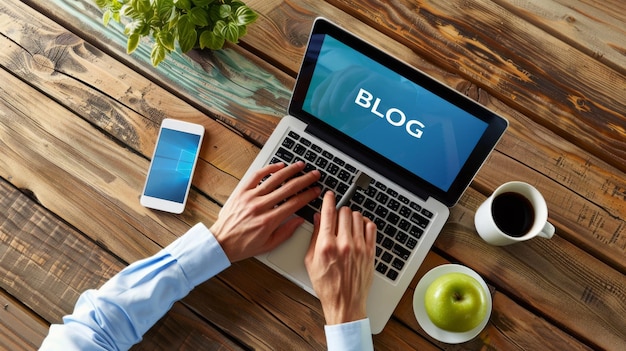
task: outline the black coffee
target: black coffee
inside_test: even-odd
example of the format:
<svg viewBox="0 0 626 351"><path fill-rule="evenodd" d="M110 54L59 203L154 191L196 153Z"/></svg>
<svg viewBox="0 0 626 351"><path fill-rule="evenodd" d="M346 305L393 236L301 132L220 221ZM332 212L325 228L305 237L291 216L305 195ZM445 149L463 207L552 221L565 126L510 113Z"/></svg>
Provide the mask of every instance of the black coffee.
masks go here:
<svg viewBox="0 0 626 351"><path fill-rule="evenodd" d="M522 195L514 192L506 192L495 197L492 204L492 215L496 224L500 230L508 235L515 237L520 237L528 233L534 222L534 210L529 200Z"/></svg>

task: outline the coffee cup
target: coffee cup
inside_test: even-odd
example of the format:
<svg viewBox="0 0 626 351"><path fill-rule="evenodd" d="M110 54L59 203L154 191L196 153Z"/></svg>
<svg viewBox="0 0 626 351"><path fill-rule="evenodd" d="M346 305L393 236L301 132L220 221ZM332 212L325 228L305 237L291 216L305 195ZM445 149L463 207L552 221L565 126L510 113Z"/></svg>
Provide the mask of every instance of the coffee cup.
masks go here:
<svg viewBox="0 0 626 351"><path fill-rule="evenodd" d="M515 181L503 184L497 188L491 196L481 204L476 212L474 219L476 229L481 238L492 245L503 246L527 240L536 237L551 238L555 231L555 227L547 221L548 217L548 211L546 203L540 192L531 185L523 182Z"/></svg>

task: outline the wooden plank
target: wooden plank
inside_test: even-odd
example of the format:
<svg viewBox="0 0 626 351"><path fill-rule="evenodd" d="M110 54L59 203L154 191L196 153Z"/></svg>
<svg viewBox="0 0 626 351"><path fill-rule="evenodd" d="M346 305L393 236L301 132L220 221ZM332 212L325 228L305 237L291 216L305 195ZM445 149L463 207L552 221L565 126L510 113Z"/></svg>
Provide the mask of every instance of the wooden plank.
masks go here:
<svg viewBox="0 0 626 351"><path fill-rule="evenodd" d="M502 292L496 290L492 293L493 309L489 324L476 338L457 346L450 346L430 338L432 342L447 350L476 350L480 349L507 350L517 349L522 350L562 350L562 345L567 344L569 350L590 350L590 348L554 325L539 316L533 314L523 307L513 301ZM450 262L434 253L432 251L418 271L409 289L402 299L394 314L401 322L422 335L427 335L419 326L413 312L413 296L415 287L420 279L432 268Z"/></svg>
<svg viewBox="0 0 626 351"><path fill-rule="evenodd" d="M539 238L509 246L497 247L486 244L475 232L473 221L474 209L486 198L473 189L469 189L459 204L452 209L450 218L442 233L435 243L436 247L452 257L475 270L501 291L525 306L531 311L596 348L617 350L626 338L626 320L622 317L626 312L626 306L623 302L626 296L626 280L623 274L613 269L583 250L564 240L558 234L549 240Z"/></svg>
<svg viewBox="0 0 626 351"><path fill-rule="evenodd" d="M133 55L126 55L126 38L123 34L124 26L113 22L106 29L101 22L102 12L98 9L93 1L54 1L28 0L24 2L50 16L56 22L86 38L89 42L115 57L141 74L166 87L204 113L220 120L241 132L258 144L262 144L277 123L277 119L285 114L291 88L285 85L289 77L281 73L267 74L266 69L270 67L267 63L237 46L229 45L223 50L215 52L206 51L202 53L192 51L188 56L175 51L157 68L150 66L150 42L146 39ZM237 100L238 104L233 106L232 102Z"/></svg>
<svg viewBox="0 0 626 351"><path fill-rule="evenodd" d="M513 145L519 141L513 140L511 140L512 145ZM515 280L515 277L509 277L507 279ZM596 173L599 171L595 170L591 173ZM608 173L617 174L614 172L606 172ZM583 182L584 178L581 178L581 183ZM581 163L577 162L576 162L577 165ZM507 163L503 164L506 165L507 165ZM492 268L494 267L490 267L490 269ZM545 144L548 145L548 143ZM508 149L507 152L508 154ZM505 284L507 284L506 282ZM494 170L495 172L495 169Z"/></svg>
<svg viewBox="0 0 626 351"><path fill-rule="evenodd" d="M20 302L0 290L0 307L1 324L5 326L0 334L0 345L8 350L35 349L47 334L48 325L42 318L51 323L59 323L62 316L71 312L79 294L86 289L98 287L126 265L122 262L48 212L4 180L0 178L0 199L3 210L0 214L0 237L2 244L0 248L0 286L15 296ZM181 303L177 303L168 314L149 331L136 349L157 349L166 345L196 349L206 349L208 345L220 344L224 350L241 350L239 346L205 320L194 314ZM23 307L21 302L31 307L35 314Z"/></svg>
<svg viewBox="0 0 626 351"><path fill-rule="evenodd" d="M536 27L494 2L479 0L471 1L425 2L416 7L412 1L397 2L381 16L379 3L375 1L363 2L358 8L344 0L330 0L338 7L382 31L438 65L454 72L459 72L465 77L516 109L530 116L536 121L581 146L601 159L622 171L626 171L626 128L626 105L621 97L626 86L626 75L616 71ZM623 37L618 46L626 47ZM605 32L612 29L604 27Z"/></svg>
<svg viewBox="0 0 626 351"><path fill-rule="evenodd" d="M145 157L151 157L161 119L168 117L203 124L206 130L205 142L202 147L194 185L220 203L224 202L257 153L258 148L235 135L232 130L213 120L205 117L194 108L121 63L103 54L71 33L32 10L21 2L16 1L14 6L9 6L5 3L1 4L0 20L3 36L0 43L5 48L0 55L0 62L12 71L87 120Z"/></svg>
<svg viewBox="0 0 626 351"><path fill-rule="evenodd" d="M613 1L597 2L590 6L581 1L562 0L546 1L535 0L517 1L501 0L496 2L510 12L577 49L594 58L622 74L626 74L626 28L624 28L624 18L620 19L613 17L618 13L626 13L626 7L623 2Z"/></svg>
<svg viewBox="0 0 626 351"><path fill-rule="evenodd" d="M30 310L23 306L21 302L16 300L0 288L0 349L5 350L32 350L37 348L47 334L48 330L48 325Z"/></svg>
<svg viewBox="0 0 626 351"><path fill-rule="evenodd" d="M211 282L202 285L193 291L185 301L192 299L194 310L201 315L217 317L211 319L218 327L240 337L241 342L262 350L275 350L279 344L281 349L298 350L302 349L313 350L326 350L322 310L318 300L255 259L249 259L235 264L218 276L233 290L232 302L224 301L218 305L206 297L219 294L222 287ZM428 350L438 349L422 337L411 332L401 323L392 319L381 334L374 336L374 345L376 350L409 350L413 349ZM280 321L280 326L248 306L249 305L262 305L264 310L270 310L272 315ZM277 327L289 328L292 335L285 336ZM244 297L245 302L235 302L238 296ZM242 314L241 309L252 311L250 315ZM254 319L257 323L248 323L247 319Z"/></svg>
<svg viewBox="0 0 626 351"><path fill-rule="evenodd" d="M75 234L69 227L43 210L31 200L2 180L0 184L3 211L0 229L2 237L1 268L2 288L34 311L48 322L57 321L65 314L70 312L81 291L97 286L121 268L121 263L106 255L99 247ZM82 269L90 274L80 274Z"/></svg>
<svg viewBox="0 0 626 351"><path fill-rule="evenodd" d="M147 350L246 350L243 347L224 335L210 324L200 318L181 303L175 303L170 311L144 335L144 339L130 349L134 351Z"/></svg>
<svg viewBox="0 0 626 351"><path fill-rule="evenodd" d="M594 204L601 209L600 213L608 222L606 227L580 231L576 230L567 232L569 240L582 243L604 260L621 271L626 273L626 263L622 258L626 251L626 239L624 235L626 211L626 177L624 173L588 153L575 144L564 143L560 136L537 124L531 119L513 110L500 101L493 98L470 83L424 63L405 47L366 26L354 21L347 15L338 12L319 2L302 4L265 1L256 10L264 14L249 36L250 44L258 46L280 47L303 46L302 40L290 39L308 35L310 23L316 15L321 14L354 28L356 32L415 65L508 117L512 124L498 148L512 158L564 185L569 189L560 200L550 204L551 209L565 209L570 198L576 198L581 194L593 200ZM202 181L195 183L199 186L210 185L200 189L222 201L230 192L223 190L216 194L216 189L232 189L234 180L228 179L229 187L221 188L221 177L215 178L215 172L203 176L200 171ZM297 53L303 47L298 47L282 55L267 53L281 60L281 64L296 70L300 59ZM487 178L479 174L477 184L487 192L506 181L504 177ZM580 213L568 211L562 216L567 227L579 227ZM277 28L284 30L301 30L301 36L288 35L284 32L276 32ZM252 152L236 152L229 155L256 155ZM572 176L568 171L572 168L581 169ZM586 204L580 203L579 208L587 208ZM498 167L510 168L505 164Z"/></svg>
<svg viewBox="0 0 626 351"><path fill-rule="evenodd" d="M192 224L202 221L209 225L214 221L218 206L193 190L187 211L181 217L150 211L140 206L137 201L144 177L148 161L106 137L100 131L5 71L0 69L0 79L10 87L10 91L0 88L0 110L4 115L0 123L0 146L5 152L0 163L0 175L19 187L31 192L42 205L58 214L79 230L126 261L132 261L150 255L182 233ZM255 348L272 349L278 344L291 349L309 349L311 344L319 345L324 339L302 339L283 321L278 318L272 306L261 306L251 303L229 289L228 285L217 279L204 284L193 292L210 291L184 301L191 306L209 306L203 317L225 330L238 332L231 337ZM63 276L59 287L53 289L46 286L54 276L43 269L32 274L11 266L7 271L6 283L14 282L15 288L25 294L20 299L27 302L30 291L34 291L38 298L28 302L38 309L47 304L55 306L47 311L39 311L49 320L56 320L71 309L79 291L85 290L80 283L91 276L72 272L71 276ZM40 285L33 286L19 279L35 276ZM67 248L67 252L57 255L73 257L81 256ZM303 312L296 315L305 318L311 313L306 306L302 306ZM306 294L299 289L298 295ZM258 331L251 336L250 330ZM232 316L233 311L239 318Z"/></svg>
<svg viewBox="0 0 626 351"><path fill-rule="evenodd" d="M139 205L137 201L149 161L125 149L82 120L1 69L0 78L6 85L0 88L0 106L5 115L0 124L0 132L3 157L0 161L0 176L11 181L17 187L27 189L47 208L58 214L81 231L85 232L128 262L144 257L156 252L162 246L174 240L176 236L170 230L182 234L189 226L175 217L150 211ZM207 210L217 211L217 206L206 203ZM153 234L154 238L145 237L144 232ZM125 233L125 235L113 236L109 233Z"/></svg>

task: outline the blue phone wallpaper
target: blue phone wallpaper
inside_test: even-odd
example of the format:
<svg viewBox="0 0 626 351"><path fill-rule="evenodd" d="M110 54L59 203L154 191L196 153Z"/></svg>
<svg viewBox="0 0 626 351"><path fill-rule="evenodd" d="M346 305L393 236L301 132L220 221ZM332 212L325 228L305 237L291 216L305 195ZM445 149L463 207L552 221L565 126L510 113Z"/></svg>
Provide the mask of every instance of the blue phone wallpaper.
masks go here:
<svg viewBox="0 0 626 351"><path fill-rule="evenodd" d="M303 105L303 110L315 116L444 191L448 190L488 126L485 122L407 79L326 34Z"/></svg>
<svg viewBox="0 0 626 351"><path fill-rule="evenodd" d="M190 179L199 145L200 136L179 131L163 128L161 132L146 184L145 195L183 204Z"/></svg>

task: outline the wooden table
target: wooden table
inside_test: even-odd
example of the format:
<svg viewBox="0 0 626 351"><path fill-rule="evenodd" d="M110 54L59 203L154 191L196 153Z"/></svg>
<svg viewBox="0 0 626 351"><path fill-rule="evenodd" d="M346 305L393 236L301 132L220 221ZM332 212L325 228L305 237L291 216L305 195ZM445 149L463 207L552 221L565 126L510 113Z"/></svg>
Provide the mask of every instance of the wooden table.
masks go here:
<svg viewBox="0 0 626 351"><path fill-rule="evenodd" d="M261 16L238 46L228 45L224 51L175 54L156 69L149 66L147 42L134 55L126 55L121 26L101 27L100 12L90 0L4 0L0 6L0 288L0 350L36 349L46 334L49 325L71 311L81 291L97 287L129 263L152 254L200 221L209 225L284 112L314 17L327 17L510 119L510 128L450 216L449 221L384 331L373 338L377 350L445 349L536 350L626 349L626 5L620 0L507 0L395 1L387 5L372 1L247 0ZM135 349L278 349L293 350L324 349L323 318L318 301L253 259L236 264L198 288L174 306ZM445 262L459 262L479 272L492 288L494 307L489 326L471 342L455 346L436 342L421 330L412 311L413 287L426 271ZM204 124L207 132L187 210L179 216L144 209L138 202L159 125L164 116ZM472 221L477 206L501 183L518 179L535 185L546 198L557 233L551 240L537 239L503 248L488 246L476 235Z"/></svg>

